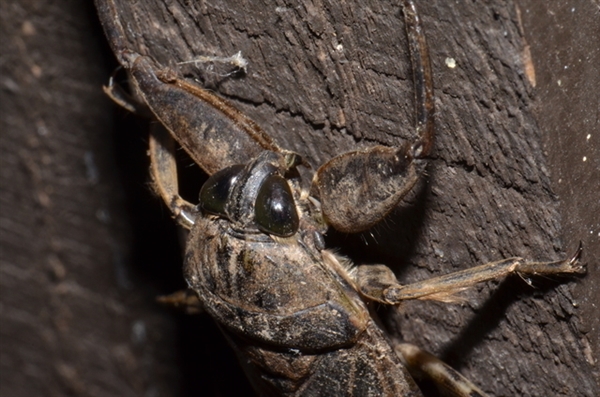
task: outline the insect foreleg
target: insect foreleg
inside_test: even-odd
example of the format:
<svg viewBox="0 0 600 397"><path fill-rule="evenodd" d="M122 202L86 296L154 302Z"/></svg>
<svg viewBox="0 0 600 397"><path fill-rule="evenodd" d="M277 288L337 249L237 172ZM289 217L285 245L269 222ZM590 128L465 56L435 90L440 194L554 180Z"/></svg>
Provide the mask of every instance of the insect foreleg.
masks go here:
<svg viewBox="0 0 600 397"><path fill-rule="evenodd" d="M150 170L154 189L159 195L172 212L173 216L181 226L190 229L194 225L197 212L194 205L183 199L179 194L177 174L177 167L174 155L175 151L175 143L167 131L160 126L156 125L152 129L149 140Z"/></svg>
<svg viewBox="0 0 600 397"><path fill-rule="evenodd" d="M434 105L433 80L428 49L421 21L413 1L403 0L403 9L410 56L414 78L416 110L416 137L413 143L397 147L376 146L357 151L345 153L330 160L319 168L313 179L312 192L320 200L324 217L329 225L340 231L351 233L363 231L373 226L389 214L414 186L424 171L427 157L433 145L434 135L433 121L434 117Z"/></svg>

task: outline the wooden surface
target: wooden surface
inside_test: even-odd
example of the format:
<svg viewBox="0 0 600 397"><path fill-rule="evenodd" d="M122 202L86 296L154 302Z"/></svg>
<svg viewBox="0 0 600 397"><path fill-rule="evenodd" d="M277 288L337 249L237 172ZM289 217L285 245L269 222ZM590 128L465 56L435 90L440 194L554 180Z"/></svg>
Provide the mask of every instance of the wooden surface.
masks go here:
<svg viewBox="0 0 600 397"><path fill-rule="evenodd" d="M121 179L123 168L130 174L137 169L141 187L146 194L144 165L135 163L146 159L142 148L139 154L126 153L130 160L121 165L116 162L121 149L115 145L111 119L113 108L100 89L112 66L103 52L105 44L93 5L82 2L41 3L36 1L10 2L0 4L2 52L0 175L1 242L0 271L0 396L121 396L176 395L180 374L172 370L178 359L176 340L177 324L168 313L157 308L153 298L159 293L157 279L166 278L147 257L143 267L133 265L140 259L133 232L144 224L134 225L136 202L129 202L127 181ZM164 266L157 255L154 260Z"/></svg>
<svg viewBox="0 0 600 397"><path fill-rule="evenodd" d="M357 260L387 263L405 283L515 255L539 259L560 259L583 239L589 274L582 279L533 280L533 289L517 277L469 290L464 306L409 302L396 310L382 311L393 333L442 357L493 396L598 395L598 276L600 205L594 194L600 187L598 95L598 53L597 4L560 1L550 6L534 1L451 4L436 1L417 5L424 20L432 57L437 100L437 141L428 175L419 191L383 225L362 236L331 236L329 243ZM112 109L98 89L112 70L92 8L7 2L1 5L3 47L8 51L2 66L2 177L1 377L0 394L99 395L252 395L209 318L182 318L155 306L153 296L178 288L180 263L174 227L145 184L144 123L126 116L115 133L111 128ZM147 1L129 8L129 2L119 2L115 19L102 12L100 18L109 25L119 21L127 27L122 44L171 66L199 55L228 56L240 51L249 62L247 75L224 79L217 73L189 65L182 70L232 101L277 139L281 146L300 152L315 166L341 151L376 143L394 145L412 137L413 93L400 10L385 3L253 3L225 2L184 4ZM526 73L528 45L536 75L536 86Z"/></svg>

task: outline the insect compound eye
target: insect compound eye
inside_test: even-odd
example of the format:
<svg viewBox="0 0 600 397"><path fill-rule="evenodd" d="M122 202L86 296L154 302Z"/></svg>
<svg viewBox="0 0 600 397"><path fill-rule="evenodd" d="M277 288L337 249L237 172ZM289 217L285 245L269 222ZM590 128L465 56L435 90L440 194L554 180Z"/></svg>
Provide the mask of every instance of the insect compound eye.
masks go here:
<svg viewBox="0 0 600 397"><path fill-rule="evenodd" d="M215 173L205 182L200 191L200 207L207 212L219 215L225 215L225 206L230 192L244 168L244 165L233 165Z"/></svg>
<svg viewBox="0 0 600 397"><path fill-rule="evenodd" d="M283 237L291 236L298 230L299 224L299 220L291 190L288 184L284 178L278 175L271 175L266 178L261 186L256 199L255 206L255 221L259 229L267 233Z"/></svg>

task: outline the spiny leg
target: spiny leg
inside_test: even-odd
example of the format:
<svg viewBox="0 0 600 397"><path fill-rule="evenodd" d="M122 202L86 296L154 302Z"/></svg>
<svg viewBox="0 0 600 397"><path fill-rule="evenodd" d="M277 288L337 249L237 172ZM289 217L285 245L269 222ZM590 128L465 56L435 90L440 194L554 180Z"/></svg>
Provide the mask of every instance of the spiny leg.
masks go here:
<svg viewBox="0 0 600 397"><path fill-rule="evenodd" d="M355 278L361 293L370 299L386 304L398 304L405 300L417 299L450 302L458 300L455 294L478 283L503 277L510 274L518 274L522 276L567 274L580 273L586 270L580 262L582 248L581 243L573 256L566 260L550 262L539 262L527 261L521 258L511 258L475 267L446 275L407 285L400 285L392 271L385 265L364 265L357 268ZM411 344L394 342L394 348L396 352L402 359L411 375L417 379L428 379L434 382L442 394L457 397L470 397L485 396L487 395L466 378L436 357Z"/></svg>
<svg viewBox="0 0 600 397"><path fill-rule="evenodd" d="M510 274L518 274L522 276L549 275L584 273L586 268L580 262L582 247L581 242L576 252L571 258L562 261L546 262L528 261L522 258L512 258L490 263L411 284L405 285L399 284L391 270L383 265L365 265L358 267L355 277L361 293L373 300L387 304L398 304L403 301L412 299L433 300L448 302L457 301L455 294L479 283L504 277Z"/></svg>

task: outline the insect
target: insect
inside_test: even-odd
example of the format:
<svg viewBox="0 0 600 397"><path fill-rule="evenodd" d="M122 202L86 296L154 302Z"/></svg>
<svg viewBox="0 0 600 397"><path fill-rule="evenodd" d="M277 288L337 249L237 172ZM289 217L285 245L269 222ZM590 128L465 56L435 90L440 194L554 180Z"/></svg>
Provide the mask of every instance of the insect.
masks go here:
<svg viewBox="0 0 600 397"><path fill-rule="evenodd" d="M353 232L367 229L385 217L412 188L422 174L433 143L433 87L425 38L413 2L405 1L403 5L415 81L417 117L416 141L398 148L379 146L338 156L321 166L315 174L310 190L304 188L297 169L302 165L301 156L281 148L253 122L224 101L154 63L151 59L124 49L118 54L145 104L178 142L212 176L201 190L199 208L179 197L170 138L153 135L151 139L152 173L159 193L180 223L191 230L186 249L186 279L197 295L204 310L213 316L234 348L257 390L264 395L317 395L326 391L333 395L418 395L418 390L404 366L430 373L432 377L446 379L448 389L462 389L462 395L484 394L466 380L451 381L440 365L427 366L435 361L410 346L394 343L378 325L368 303L375 302L393 305L409 299L451 300L454 293L476 283L516 272L520 274L548 274L580 272L579 258L581 247L571 259L557 262L533 262L512 258L410 285L400 285L386 266L351 266L325 249L322 236L328 225L342 231Z"/></svg>

